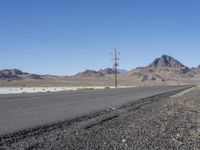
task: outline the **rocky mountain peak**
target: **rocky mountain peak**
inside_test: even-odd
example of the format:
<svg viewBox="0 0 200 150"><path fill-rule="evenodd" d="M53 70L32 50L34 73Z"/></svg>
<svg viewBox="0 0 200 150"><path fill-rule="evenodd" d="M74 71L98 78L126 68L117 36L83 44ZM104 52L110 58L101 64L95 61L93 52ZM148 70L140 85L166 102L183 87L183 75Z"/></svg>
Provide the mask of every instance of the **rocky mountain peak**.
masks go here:
<svg viewBox="0 0 200 150"><path fill-rule="evenodd" d="M81 73L76 74L76 76L83 77L102 77L107 75L111 75L114 74L114 70L111 68L107 68L105 69L101 69L97 71L95 70L86 70L83 72L79 72Z"/></svg>
<svg viewBox="0 0 200 150"><path fill-rule="evenodd" d="M43 78L39 75L31 74L20 71L22 70L14 69L7 69L3 70L0 70L0 79L14 79L12 80L17 79L23 79L27 78L32 79L41 79Z"/></svg>
<svg viewBox="0 0 200 150"><path fill-rule="evenodd" d="M0 71L1 74L12 75L20 75L24 74L21 70L15 69L7 69Z"/></svg>
<svg viewBox="0 0 200 150"><path fill-rule="evenodd" d="M101 72L103 74L108 75L106 74L110 75L108 74L114 74L116 72L114 70L110 68L105 68L107 69L102 69L98 71Z"/></svg>
<svg viewBox="0 0 200 150"><path fill-rule="evenodd" d="M166 55L162 55L160 58L156 58L149 66L146 67L155 68L161 68L165 67L170 68L178 68L187 67L185 66L180 62L174 58L170 56Z"/></svg>
<svg viewBox="0 0 200 150"><path fill-rule="evenodd" d="M94 70L86 70L83 72L81 72L76 75L76 76L83 77L101 77L104 75L102 73Z"/></svg>

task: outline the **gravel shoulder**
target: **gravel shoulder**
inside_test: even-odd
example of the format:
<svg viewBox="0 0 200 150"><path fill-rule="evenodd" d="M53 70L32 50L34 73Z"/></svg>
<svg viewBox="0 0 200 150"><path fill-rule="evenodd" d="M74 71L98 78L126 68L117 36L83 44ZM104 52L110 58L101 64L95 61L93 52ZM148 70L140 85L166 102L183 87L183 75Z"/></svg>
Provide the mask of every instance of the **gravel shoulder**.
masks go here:
<svg viewBox="0 0 200 150"><path fill-rule="evenodd" d="M114 149L127 150L138 149L138 150L151 149L200 149L200 88L196 88L191 91L182 95L174 97L169 97L169 95L156 96L133 103L115 110L108 110L78 119L71 122L65 122L48 126L30 131L24 131L23 133L16 135L0 137L0 148L5 149L67 149L71 150L84 149L90 150L91 149Z"/></svg>

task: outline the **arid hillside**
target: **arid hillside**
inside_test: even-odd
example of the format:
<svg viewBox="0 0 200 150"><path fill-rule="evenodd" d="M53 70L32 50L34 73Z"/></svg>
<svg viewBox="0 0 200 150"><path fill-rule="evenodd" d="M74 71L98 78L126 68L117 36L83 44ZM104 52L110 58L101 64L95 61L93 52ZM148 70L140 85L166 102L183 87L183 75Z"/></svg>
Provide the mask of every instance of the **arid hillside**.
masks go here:
<svg viewBox="0 0 200 150"><path fill-rule="evenodd" d="M194 68L190 68L180 62L176 59L168 55L164 55L159 58L156 58L153 62L148 65L144 67L139 67L135 69L128 71L118 71L118 80L119 85L126 86L142 86L149 85L147 86L156 85L163 85L165 80L165 83L170 85L179 84L193 84L200 83L200 66ZM16 69L4 70L0 71L0 86L112 86L114 81L114 70L111 68L107 68L105 69L101 69L97 71L95 70L86 70L75 75L69 76L63 76L43 75L39 75L27 73L21 71Z"/></svg>

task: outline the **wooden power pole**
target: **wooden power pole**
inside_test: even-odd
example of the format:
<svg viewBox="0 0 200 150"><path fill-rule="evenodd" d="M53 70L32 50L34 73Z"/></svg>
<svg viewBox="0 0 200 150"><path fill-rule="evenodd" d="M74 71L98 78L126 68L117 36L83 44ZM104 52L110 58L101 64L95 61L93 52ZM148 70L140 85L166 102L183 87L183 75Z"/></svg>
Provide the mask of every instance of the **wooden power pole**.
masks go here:
<svg viewBox="0 0 200 150"><path fill-rule="evenodd" d="M166 71L164 67L164 86L166 86Z"/></svg>
<svg viewBox="0 0 200 150"><path fill-rule="evenodd" d="M113 57L112 59L114 60L114 65L113 65L115 77L115 87L116 89L118 85L117 76L118 71L117 68L119 66L118 61L120 59L119 56L120 53L115 49L114 48L114 53L112 53Z"/></svg>
<svg viewBox="0 0 200 150"><path fill-rule="evenodd" d="M180 81L179 76L181 71L180 62L178 62L178 67L177 80L177 84L180 85Z"/></svg>

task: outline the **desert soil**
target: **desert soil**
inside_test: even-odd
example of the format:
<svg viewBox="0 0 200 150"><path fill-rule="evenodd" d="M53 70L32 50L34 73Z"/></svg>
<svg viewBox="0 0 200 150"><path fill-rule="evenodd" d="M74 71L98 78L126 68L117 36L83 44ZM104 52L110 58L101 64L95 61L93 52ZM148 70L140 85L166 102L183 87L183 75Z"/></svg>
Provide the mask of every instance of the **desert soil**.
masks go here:
<svg viewBox="0 0 200 150"><path fill-rule="evenodd" d="M55 127L45 127L39 130L35 130L29 131L19 134L7 136L2 136L0 139L0 147L3 149L65 149L74 150L85 149L89 150L96 149L110 149L131 150L136 149L140 150L151 149L183 149L187 150L196 149L200 149L200 88L197 88L179 97L155 97L152 99L147 99L137 103L115 110L108 110L95 115L64 124L59 124Z"/></svg>

